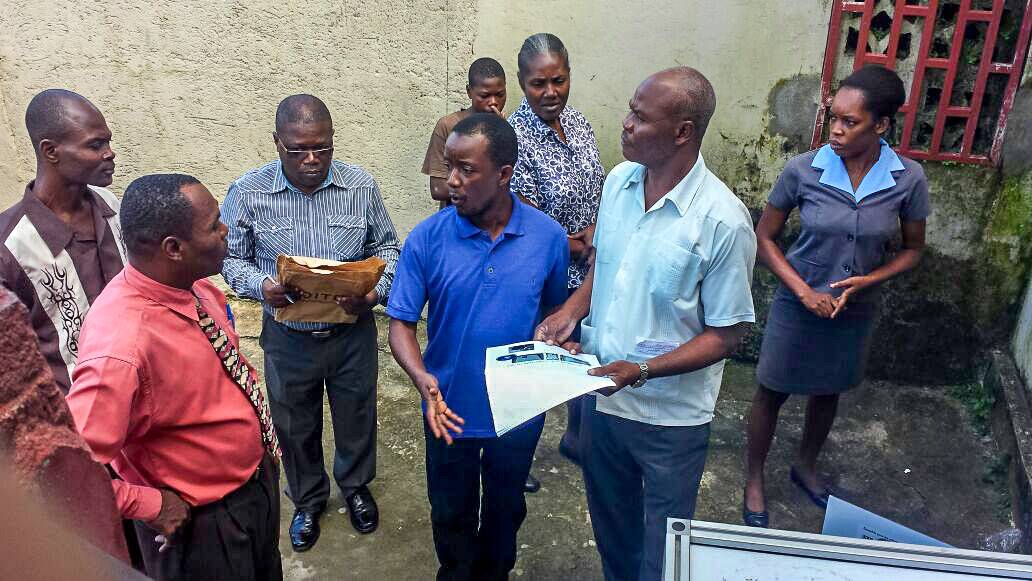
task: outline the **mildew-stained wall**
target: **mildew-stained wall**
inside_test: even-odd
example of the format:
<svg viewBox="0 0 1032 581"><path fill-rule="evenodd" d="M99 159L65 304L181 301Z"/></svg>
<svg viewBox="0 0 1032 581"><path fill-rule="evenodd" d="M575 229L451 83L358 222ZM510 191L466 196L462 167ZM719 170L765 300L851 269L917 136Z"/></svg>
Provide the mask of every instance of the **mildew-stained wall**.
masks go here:
<svg viewBox="0 0 1032 581"><path fill-rule="evenodd" d="M174 170L196 174L220 197L236 175L275 156L271 135L275 105L286 95L308 91L325 99L335 118L337 157L367 168L379 182L390 212L403 235L434 210L420 166L435 119L468 103L464 90L466 66L480 55L498 58L509 75L508 114L523 97L516 79L516 55L523 40L533 32L555 32L569 48L573 72L570 103L592 122L607 169L620 162L620 127L635 87L648 75L667 66L692 65L707 75L715 86L719 104L704 144L706 164L742 198L758 218L770 189L788 158L809 149L831 8L831 0L593 2L586 0L459 0L217 1L182 0L154 6L138 0L31 1L2 0L0 31L0 203L14 202L33 172L32 153L22 126L23 111L33 93L57 85L84 93L104 111L115 134L118 163L115 192L141 173ZM928 253L918 270L890 283L877 329L871 374L900 379L954 382L967 379L985 348L1010 338L1032 255L1032 173L1027 162L1032 123L1029 68L1009 120L1003 168L925 162L934 211L928 222ZM740 355L755 357L775 279L767 270L757 267L754 288L760 318Z"/></svg>

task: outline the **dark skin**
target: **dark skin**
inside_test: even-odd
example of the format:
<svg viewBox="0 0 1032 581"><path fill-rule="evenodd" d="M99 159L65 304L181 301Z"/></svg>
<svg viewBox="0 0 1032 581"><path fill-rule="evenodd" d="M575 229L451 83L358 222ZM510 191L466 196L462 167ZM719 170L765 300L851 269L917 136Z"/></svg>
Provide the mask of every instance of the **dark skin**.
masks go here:
<svg viewBox="0 0 1032 581"><path fill-rule="evenodd" d="M509 183L513 169L512 165L496 166L489 156L489 141L482 135L469 136L452 133L445 144L445 160L449 171L448 184L452 202L458 212L494 239L501 235L512 214L513 203L509 193ZM441 394L437 378L426 370L417 337L417 324L392 318L389 329L389 344L396 360L406 372L426 404L426 421L431 432L438 439L443 438L449 446L453 443L453 434L461 434L464 420L448 407Z"/></svg>
<svg viewBox="0 0 1032 581"><path fill-rule="evenodd" d="M129 252L129 263L149 278L165 285L189 291L196 281L220 272L228 249L226 238L229 229L221 222L218 203L208 190L201 184L184 185L180 190L191 203L193 223L189 236L168 235L153 247L146 248L141 252ZM159 552L165 552L174 542L174 535L190 519L190 507L176 491L164 488L161 492L162 501L159 516L146 524L159 533L154 542L160 543Z"/></svg>
<svg viewBox="0 0 1032 581"><path fill-rule="evenodd" d="M507 99L505 77L491 77L478 80L474 85L467 85L467 94L470 99L471 107L475 113L493 113L501 116ZM447 178L430 177L430 189L431 197L440 203L440 207L444 208L450 203L447 182Z"/></svg>
<svg viewBox="0 0 1032 581"><path fill-rule="evenodd" d="M314 194L324 182L331 168L332 162L334 130L330 120L319 122L308 122L290 123L278 128L272 135L282 164L284 176L303 193L310 196ZM291 304L288 295L293 297L297 291L267 278L262 282L263 301L275 308L281 308ZM363 297L342 297L337 300L338 305L348 313L356 316L371 310L379 301L379 293L375 289ZM292 151L301 151L305 153L289 153Z"/></svg>
<svg viewBox="0 0 1032 581"><path fill-rule="evenodd" d="M105 187L111 185L115 166L115 154L111 148L112 135L101 112L84 98L69 98L64 101L66 124L65 132L60 138L40 140L35 150L37 164L33 193L60 219L83 238L95 239L95 229L92 207L89 201L87 184Z"/></svg>
<svg viewBox="0 0 1032 581"><path fill-rule="evenodd" d="M901 223L902 249L886 264L865 275L857 275L830 284L831 288L843 290L838 296L817 291L808 286L787 260L777 243L790 213L767 204L756 228L758 261L769 268L809 311L821 318L835 318L847 309L853 297L915 267L920 261L925 245L925 221L905 221ZM881 146L880 140L892 125L888 117L878 117L866 108L864 91L846 86L836 93L831 110L829 140L832 150L842 159L855 191L879 158ZM746 506L749 510L758 512L766 510L763 469L776 428L779 411L788 396L760 385L755 395L748 423ZM819 492L826 489L817 474L817 459L836 418L839 394L814 395L809 398L801 445L795 468L806 486L813 491Z"/></svg>
<svg viewBox="0 0 1032 581"><path fill-rule="evenodd" d="M560 140L566 142L566 135L559 119L568 101L570 89L570 69L567 62L557 53L543 53L532 58L526 65L526 70L519 70L519 83L531 109L545 124L555 130ZM592 242L595 228L593 224L586 228L568 236L568 240L571 260L576 262L589 259L592 252Z"/></svg>
<svg viewBox="0 0 1032 581"><path fill-rule="evenodd" d="M650 208L685 177L698 159L702 136L696 130L694 122L679 115L676 73L664 72L651 76L639 86L630 104L630 110L623 124L622 144L625 158L646 165L645 192L644 200L646 209ZM703 332L668 353L647 360L650 378L678 375L701 369L728 357L738 345L749 328L747 322L725 327L705 326ZM546 318L536 329L535 339L554 345L560 345L575 354L580 350L580 344L569 340L577 322L588 315L595 271L593 265L582 286L554 313ZM625 360L618 360L588 371L592 375L609 377L615 384L614 388L598 391L608 396L637 381L640 375L639 364Z"/></svg>

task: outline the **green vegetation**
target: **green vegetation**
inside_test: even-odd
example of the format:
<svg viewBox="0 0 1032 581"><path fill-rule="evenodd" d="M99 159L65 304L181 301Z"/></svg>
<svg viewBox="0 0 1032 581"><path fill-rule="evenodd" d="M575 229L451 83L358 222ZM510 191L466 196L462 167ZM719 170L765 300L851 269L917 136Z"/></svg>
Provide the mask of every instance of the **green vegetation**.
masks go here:
<svg viewBox="0 0 1032 581"><path fill-rule="evenodd" d="M967 410L975 431L981 436L989 435L989 426L991 410L995 399L993 395L987 391L982 383L972 382L953 386L949 388L949 394L962 403Z"/></svg>

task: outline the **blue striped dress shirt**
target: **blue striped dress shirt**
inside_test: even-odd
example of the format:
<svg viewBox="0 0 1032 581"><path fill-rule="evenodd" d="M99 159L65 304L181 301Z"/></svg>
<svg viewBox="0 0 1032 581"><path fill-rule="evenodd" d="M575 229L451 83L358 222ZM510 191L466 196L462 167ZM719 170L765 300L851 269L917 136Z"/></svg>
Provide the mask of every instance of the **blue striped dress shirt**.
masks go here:
<svg viewBox="0 0 1032 581"><path fill-rule="evenodd" d="M282 171L281 162L277 160L248 172L231 184L221 208L221 219L228 227L228 254L221 274L237 295L263 300L262 283L267 277L276 280L276 259L279 254L296 255L343 261L354 261L376 256L388 263L376 287L381 303L386 304L400 249L398 237L374 179L361 168L334 160L324 183L310 196L291 185ZM317 330L330 326L323 323L287 322L289 327L299 330ZM273 308L263 303L264 311L273 315Z"/></svg>

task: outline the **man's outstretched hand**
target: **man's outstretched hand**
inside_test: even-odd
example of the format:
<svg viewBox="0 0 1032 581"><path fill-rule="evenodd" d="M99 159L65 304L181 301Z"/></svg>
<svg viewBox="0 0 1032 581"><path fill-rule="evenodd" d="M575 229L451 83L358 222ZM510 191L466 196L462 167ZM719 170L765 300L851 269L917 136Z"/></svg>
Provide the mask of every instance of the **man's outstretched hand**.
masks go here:
<svg viewBox="0 0 1032 581"><path fill-rule="evenodd" d="M439 389L437 378L428 372L425 376L418 378L417 387L421 393L425 394L426 406L426 421L435 438L443 438L449 446L453 443L452 433L461 434L464 420L448 407Z"/></svg>

